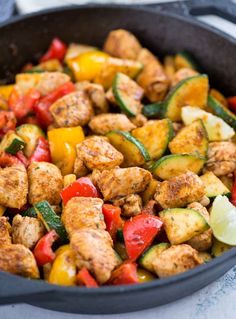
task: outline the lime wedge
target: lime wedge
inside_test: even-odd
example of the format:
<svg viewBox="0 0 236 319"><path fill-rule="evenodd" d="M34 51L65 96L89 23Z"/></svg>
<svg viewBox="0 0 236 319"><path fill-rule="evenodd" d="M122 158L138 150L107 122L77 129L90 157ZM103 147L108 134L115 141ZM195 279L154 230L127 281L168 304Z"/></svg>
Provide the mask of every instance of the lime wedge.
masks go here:
<svg viewBox="0 0 236 319"><path fill-rule="evenodd" d="M210 217L210 224L214 235L217 239L223 243L230 245L236 245L236 207L232 204L230 203L229 199L225 196L218 195L213 202Z"/></svg>

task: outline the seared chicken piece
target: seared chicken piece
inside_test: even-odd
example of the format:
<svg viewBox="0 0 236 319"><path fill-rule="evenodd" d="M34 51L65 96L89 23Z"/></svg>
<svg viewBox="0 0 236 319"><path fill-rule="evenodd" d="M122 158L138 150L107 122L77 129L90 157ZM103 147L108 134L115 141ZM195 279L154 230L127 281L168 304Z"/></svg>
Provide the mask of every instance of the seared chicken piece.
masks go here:
<svg viewBox="0 0 236 319"><path fill-rule="evenodd" d="M137 81L140 86L144 88L145 94L151 102L162 101L166 95L169 85L169 80L167 76L164 71L163 67L157 58L148 50L144 48L140 52L138 56L138 61L142 63L144 66L141 72L138 76Z"/></svg>
<svg viewBox="0 0 236 319"><path fill-rule="evenodd" d="M13 208L17 208L19 209L25 205L27 201L28 186L28 182L27 173L24 164L15 164L10 167L0 168L0 205L7 207Z"/></svg>
<svg viewBox="0 0 236 319"><path fill-rule="evenodd" d="M199 251L205 251L209 249L212 245L212 231L209 227L209 229L202 233L191 238L187 243L195 249ZM194 202L190 204L189 203L188 208L198 211L206 220L209 223L210 216L206 208L201 205L201 204L197 202Z"/></svg>
<svg viewBox="0 0 236 319"><path fill-rule="evenodd" d="M132 194L142 192L146 187L149 183L152 177L151 173L144 169L137 167L132 167L128 168L117 168L109 170L103 170L100 174L95 170L92 175L92 178L96 185L98 186L104 197L104 200L109 200L114 199L118 197L126 196Z"/></svg>
<svg viewBox="0 0 236 319"><path fill-rule="evenodd" d="M100 284L104 283L110 278L112 270L120 263L112 247L112 240L108 232L101 230L95 229L83 228L79 230L72 235L70 243L73 253L75 257L75 261L78 268L85 267L93 273Z"/></svg>
<svg viewBox="0 0 236 319"><path fill-rule="evenodd" d="M208 160L205 166L205 171L211 171L217 176L222 176L227 175L233 173L236 169L236 145L232 142L227 141L224 141L220 142L213 142L209 144L208 151Z"/></svg>
<svg viewBox="0 0 236 319"><path fill-rule="evenodd" d="M123 154L118 151L108 142L102 137L97 136L93 136L86 139L81 143L77 145L77 157L82 160L85 166L90 170L97 169L101 170L106 169L111 169L115 167L120 165L123 161Z"/></svg>
<svg viewBox="0 0 236 319"><path fill-rule="evenodd" d="M141 197L137 194L133 194L114 200L113 203L115 206L119 206L121 208L121 212L123 216L128 217L132 217L137 215L141 213L142 209L142 201Z"/></svg>
<svg viewBox="0 0 236 319"><path fill-rule="evenodd" d="M73 197L68 201L63 210L61 218L64 224L66 229L70 236L75 232L85 227L89 228L98 229L105 229L106 227L102 211L103 200L99 198L85 197Z"/></svg>
<svg viewBox="0 0 236 319"><path fill-rule="evenodd" d="M158 184L157 190L154 196L155 200L160 204L162 208L169 208L184 207L188 204L201 199L205 195L205 191L203 183L197 175L192 172L186 172L186 173L179 175L168 180L162 182Z"/></svg>
<svg viewBox="0 0 236 319"><path fill-rule="evenodd" d="M103 135L107 133L112 130L120 130L128 132L137 127L129 120L127 116L123 114L119 114L107 113L108 114L103 114L93 117L91 121L89 122L89 126L94 133Z"/></svg>
<svg viewBox="0 0 236 319"><path fill-rule="evenodd" d="M7 217L3 216L1 217L0 218L0 247L4 246L5 245L10 245L12 243L11 238L9 231L11 227L8 221Z"/></svg>
<svg viewBox="0 0 236 319"><path fill-rule="evenodd" d="M109 108L107 100L105 96L104 88L100 85L99 84L91 83L87 81L82 81L84 82L77 82L75 85L75 86L78 91L82 91L86 93L89 97L92 103L92 105L96 114L105 113L107 113Z"/></svg>
<svg viewBox="0 0 236 319"><path fill-rule="evenodd" d="M109 103L116 105L117 103L113 93L112 87L109 88L111 89L108 89L105 95L107 100L108 100Z"/></svg>
<svg viewBox="0 0 236 319"><path fill-rule="evenodd" d="M74 175L75 173L76 177L79 177L86 176L89 172L88 168L85 166L83 162L80 158L76 157L74 164Z"/></svg>
<svg viewBox="0 0 236 319"><path fill-rule="evenodd" d="M41 237L45 234L46 230L44 226L40 220L36 218L27 216L23 217L21 215L17 214L13 219L12 226L12 239L14 244L21 244L30 249L32 249Z"/></svg>
<svg viewBox="0 0 236 319"><path fill-rule="evenodd" d="M194 76L198 74L199 73L194 70L189 68L182 68L178 70L174 75L171 82L172 86L174 86L184 79Z"/></svg>
<svg viewBox="0 0 236 319"><path fill-rule="evenodd" d="M172 122L172 123L173 128L174 132L175 137L177 134L184 126L182 123L176 122Z"/></svg>
<svg viewBox="0 0 236 319"><path fill-rule="evenodd" d="M80 125L83 126L87 124L93 115L93 109L90 101L87 95L82 91L77 91L66 95L55 102L50 106L50 111L56 123L59 127L72 127Z"/></svg>
<svg viewBox="0 0 236 319"><path fill-rule="evenodd" d="M141 45L135 36L131 33L123 29L119 29L112 31L109 33L104 45L104 51L113 56L118 58L136 60L139 53L141 49Z"/></svg>
<svg viewBox="0 0 236 319"><path fill-rule="evenodd" d="M169 248L165 250L159 255L155 259L152 265L153 265L154 270L158 276L158 277L162 278L172 276L184 272L193 268L201 264L202 264L202 260L198 257L198 252L190 246L185 244L179 245L174 245Z"/></svg>
<svg viewBox="0 0 236 319"><path fill-rule="evenodd" d="M13 274L19 275L36 279L39 278L39 271L34 257L31 251L23 245L17 244L16 245L10 244L12 245L8 245L0 247L0 270L3 271L9 272Z"/></svg>
<svg viewBox="0 0 236 319"><path fill-rule="evenodd" d="M138 114L134 117L133 117L130 119L133 124L137 127L141 127L145 125L147 122L148 121L146 117L142 114Z"/></svg>
<svg viewBox="0 0 236 319"><path fill-rule="evenodd" d="M63 187L63 178L60 171L58 167L53 164L46 162L34 162L30 164L28 169L29 187L29 203L33 205L34 204L40 201L47 200L51 205L55 205L59 204L61 200L60 196L60 192Z"/></svg>

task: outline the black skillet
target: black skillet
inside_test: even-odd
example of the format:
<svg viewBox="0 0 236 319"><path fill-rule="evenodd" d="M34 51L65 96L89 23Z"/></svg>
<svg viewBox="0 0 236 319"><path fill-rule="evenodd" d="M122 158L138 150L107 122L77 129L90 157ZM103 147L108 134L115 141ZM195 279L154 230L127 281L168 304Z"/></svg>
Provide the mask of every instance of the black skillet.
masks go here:
<svg viewBox="0 0 236 319"><path fill-rule="evenodd" d="M184 2L143 7L110 6L92 6L72 7L46 11L14 19L0 26L0 78L10 81L15 73L28 61L44 52L53 37L58 36L67 42L78 42L101 46L107 34L110 30L122 27L131 31L139 38L141 42L159 56L169 53L173 53L184 49L192 52L202 67L210 77L211 84L222 91L227 95L236 94L236 66L235 62L236 52L236 41L229 36L210 27L197 22L190 14L203 14L214 13L226 18L235 23L236 10L234 5L227 1L203 1ZM221 276L236 263L236 247L208 263L180 275L165 279L157 280L150 283L130 286L104 287L97 289L90 289L78 287L66 287L51 285L44 281L29 280L16 276L0 272L0 304L19 303L26 303L45 308L64 312L97 314L135 311L168 303L188 295L209 284Z"/></svg>

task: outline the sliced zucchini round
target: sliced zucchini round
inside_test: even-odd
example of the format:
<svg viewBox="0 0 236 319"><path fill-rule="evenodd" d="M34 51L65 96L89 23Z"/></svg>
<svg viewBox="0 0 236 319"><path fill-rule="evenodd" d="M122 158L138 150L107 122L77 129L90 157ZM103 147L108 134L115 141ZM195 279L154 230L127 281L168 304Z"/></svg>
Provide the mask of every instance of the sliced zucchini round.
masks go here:
<svg viewBox="0 0 236 319"><path fill-rule="evenodd" d="M135 166L139 166L145 163L145 161L146 161L150 160L150 156L147 151L144 145L129 133L123 131L115 130L108 133L107 136L108 137L110 142L116 149L122 153L124 157L124 161L122 164L123 167Z"/></svg>
<svg viewBox="0 0 236 319"><path fill-rule="evenodd" d="M183 128L174 138L169 144L169 148L172 154L194 154L201 155L205 157L207 155L208 145L208 137L207 132L203 123L201 119L198 119L189 125Z"/></svg>
<svg viewBox="0 0 236 319"><path fill-rule="evenodd" d="M18 151L22 150L25 146L25 144L24 140L12 131L8 131L4 136L0 144L0 150L4 151L13 155L15 155Z"/></svg>
<svg viewBox="0 0 236 319"><path fill-rule="evenodd" d="M32 124L25 124L18 126L16 129L17 134L24 140L26 144L24 150L25 155L28 157L30 157L33 153L35 149L37 144L38 138L42 136L45 137L45 135L41 128L36 125Z"/></svg>
<svg viewBox="0 0 236 319"><path fill-rule="evenodd" d="M209 171L200 177L204 185L205 189L205 195L210 198L213 198L219 195L223 195L230 196L230 191L223 183L214 173Z"/></svg>
<svg viewBox="0 0 236 319"><path fill-rule="evenodd" d="M157 159L161 157L165 152L167 148L169 141L172 139L173 135L173 129L171 121L168 119L165 119L161 120L155 120L147 122L143 127L137 128L132 131L132 135L140 141L145 147L149 154L152 160L153 159Z"/></svg>
<svg viewBox="0 0 236 319"><path fill-rule="evenodd" d="M205 162L205 158L202 157L197 155L191 154L172 154L174 155L169 155L165 156L160 159L153 165L152 169L153 175L160 178L164 180L166 180L186 172L191 171L197 174L201 171Z"/></svg>
<svg viewBox="0 0 236 319"><path fill-rule="evenodd" d="M173 121L181 121L181 108L186 105L193 106L197 106L200 108L204 108L207 104L208 88L209 90L208 76L204 74L196 75L197 76L190 77L179 82L170 92L165 100L164 104L163 113L164 111L163 117L167 117Z"/></svg>
<svg viewBox="0 0 236 319"><path fill-rule="evenodd" d="M236 115L233 113L226 107L222 104L216 99L212 96L210 94L208 97L208 105L214 112L217 115L236 130Z"/></svg>
<svg viewBox="0 0 236 319"><path fill-rule="evenodd" d="M199 69L198 65L194 58L190 53L185 51L178 52L175 56L174 60L176 69L178 70L182 68L190 68L194 70L198 71Z"/></svg>
<svg viewBox="0 0 236 319"><path fill-rule="evenodd" d="M164 225L165 230L168 238L171 244L175 245L183 243L187 241L193 237L207 230L210 227L205 219L199 212L192 209L178 208L173 208L171 209L167 209L159 213L159 215Z"/></svg>
<svg viewBox="0 0 236 319"><path fill-rule="evenodd" d="M170 244L166 243L161 243L151 247L146 251L145 251L139 259L139 262L140 266L146 269L151 272L155 272L154 268L153 268L152 264L156 257L160 255L163 251L170 247Z"/></svg>
<svg viewBox="0 0 236 319"><path fill-rule="evenodd" d="M113 81L112 90L117 103L122 111L128 115L129 116L136 116L140 111L142 107L140 102L142 98L143 94L143 89L134 81L129 77L126 75L122 73L117 73Z"/></svg>
<svg viewBox="0 0 236 319"><path fill-rule="evenodd" d="M145 105L143 106L142 111L143 115L144 115L148 118L160 118L162 116L163 110L163 102L156 102L156 103Z"/></svg>

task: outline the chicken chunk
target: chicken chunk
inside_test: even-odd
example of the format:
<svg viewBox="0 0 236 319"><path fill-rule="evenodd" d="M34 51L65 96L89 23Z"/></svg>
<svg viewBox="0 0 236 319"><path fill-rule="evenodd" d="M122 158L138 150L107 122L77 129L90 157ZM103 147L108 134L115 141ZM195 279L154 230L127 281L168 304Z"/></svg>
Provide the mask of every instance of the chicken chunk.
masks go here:
<svg viewBox="0 0 236 319"><path fill-rule="evenodd" d="M121 207L122 210L121 211L123 216L128 217L132 217L137 215L141 213L142 209L142 201L141 197L137 194L132 194L125 197L123 197L119 199L114 200L113 203L116 207L117 206Z"/></svg>
<svg viewBox="0 0 236 319"><path fill-rule="evenodd" d="M109 33L104 45L104 51L113 56L118 58L136 60L139 53L141 49L141 45L135 36L131 33L123 29L119 29L112 31Z"/></svg>
<svg viewBox="0 0 236 319"><path fill-rule="evenodd" d="M40 201L47 200L51 205L55 205L59 204L61 200L60 196L60 192L63 187L63 178L60 171L57 166L47 162L34 162L30 164L28 169L29 185L29 203L33 205L34 204Z"/></svg>
<svg viewBox="0 0 236 319"><path fill-rule="evenodd" d="M7 245L10 245L12 243L11 238L9 231L11 226L10 225L8 222L8 221L7 217L2 216L1 218L0 216L0 247Z"/></svg>
<svg viewBox="0 0 236 319"><path fill-rule="evenodd" d="M151 173L144 169L137 167L131 167L129 168L117 168L109 170L103 170L100 174L96 171L93 172L92 177L95 183L99 188L103 195L105 200L109 200L128 195L144 191L144 190L149 183L152 177Z"/></svg>
<svg viewBox="0 0 236 319"><path fill-rule="evenodd" d="M158 204L160 204L163 209L167 208L184 207L188 204L201 199L205 195L205 191L203 183L197 175L192 172L187 172L177 176L170 179L166 181L161 182L158 186L154 197Z"/></svg>
<svg viewBox="0 0 236 319"><path fill-rule="evenodd" d="M190 246L185 244L179 245L174 245L169 248L165 250L159 255L155 259L152 265L153 265L154 270L158 276L158 277L162 278L171 276L179 274L191 269L201 264L202 264L202 260L198 257L198 252Z"/></svg>
<svg viewBox="0 0 236 319"><path fill-rule="evenodd" d="M137 114L136 116L131 118L131 122L137 127L141 127L145 125L147 123L148 119L142 114Z"/></svg>
<svg viewBox="0 0 236 319"><path fill-rule="evenodd" d="M46 230L44 226L40 220L36 218L27 216L23 217L21 215L17 214L13 219L12 226L12 239L14 244L21 244L30 249L32 249L41 237L45 234Z"/></svg>
<svg viewBox="0 0 236 319"><path fill-rule="evenodd" d="M174 75L171 82L172 86L174 86L184 79L194 76L198 74L199 73L194 70L189 68L182 68L178 70Z"/></svg>
<svg viewBox="0 0 236 319"><path fill-rule="evenodd" d="M102 137L97 136L93 136L86 139L81 143L77 145L77 157L82 160L86 167L91 170L96 169L102 170L105 169L111 169L115 167L120 165L123 161L123 154L118 151L108 142Z"/></svg>
<svg viewBox="0 0 236 319"><path fill-rule="evenodd" d="M77 177L81 177L86 176L89 172L88 168L84 165L84 163L80 158L76 157L74 164L74 173L76 176Z"/></svg>
<svg viewBox="0 0 236 319"><path fill-rule="evenodd" d="M120 130L128 132L132 130L137 127L128 119L127 115L122 114L118 114L108 113L107 114L103 114L93 117L91 121L89 122L89 126L94 133L103 135L107 133L112 130Z"/></svg>
<svg viewBox="0 0 236 319"><path fill-rule="evenodd" d="M142 70L137 79L138 84L145 90L145 94L151 102L162 101L166 95L167 91L169 87L169 80L160 62L150 51L146 49L142 49L138 56L138 61L141 62L144 66Z"/></svg>
<svg viewBox="0 0 236 319"><path fill-rule="evenodd" d="M19 244L14 245L13 244L0 247L0 270L3 271L10 272L10 273L36 279L39 278L39 271L34 257L31 251L23 245Z"/></svg>
<svg viewBox="0 0 236 319"><path fill-rule="evenodd" d="M209 144L208 151L208 160L205 166L205 171L211 171L217 176L222 176L227 175L233 173L236 169L236 145L232 142L226 141L222 141L224 142L213 142Z"/></svg>
<svg viewBox="0 0 236 319"><path fill-rule="evenodd" d="M104 89L101 85L93 83L91 83L87 81L82 81L84 82L77 82L75 85L77 90L85 92L89 97L91 101L93 108L96 114L105 113L107 113L109 108L107 100L105 94Z"/></svg>
<svg viewBox="0 0 236 319"><path fill-rule="evenodd" d="M112 247L112 240L108 232L103 230L84 228L72 234L70 244L75 257L75 261L78 268L86 267L90 271L94 274L97 280L101 284L105 283L110 277L112 270L120 263Z"/></svg>
<svg viewBox="0 0 236 319"><path fill-rule="evenodd" d="M61 217L66 229L70 236L75 232L85 227L89 228L98 229L105 229L106 227L103 216L102 209L103 202L100 198L84 197L73 197L68 201L63 210L62 217Z"/></svg>
<svg viewBox="0 0 236 319"><path fill-rule="evenodd" d="M10 167L0 168L0 205L12 208L17 208L19 209L25 205L27 201L28 186L28 182L27 173L24 165L20 164L16 164Z"/></svg>
<svg viewBox="0 0 236 319"><path fill-rule="evenodd" d="M212 231L209 227L209 229L202 233L191 238L187 243L188 244L195 249L199 251L205 251L209 249L212 245ZM204 218L205 218L208 223L210 218L210 217L208 212L206 208L201 205L201 204L197 202L194 202L190 204L189 203L188 208L198 211Z"/></svg>
<svg viewBox="0 0 236 319"><path fill-rule="evenodd" d="M66 95L55 102L50 106L50 111L56 123L59 127L72 127L80 125L83 126L87 124L93 115L93 109L90 101L87 95L82 91L77 91Z"/></svg>

